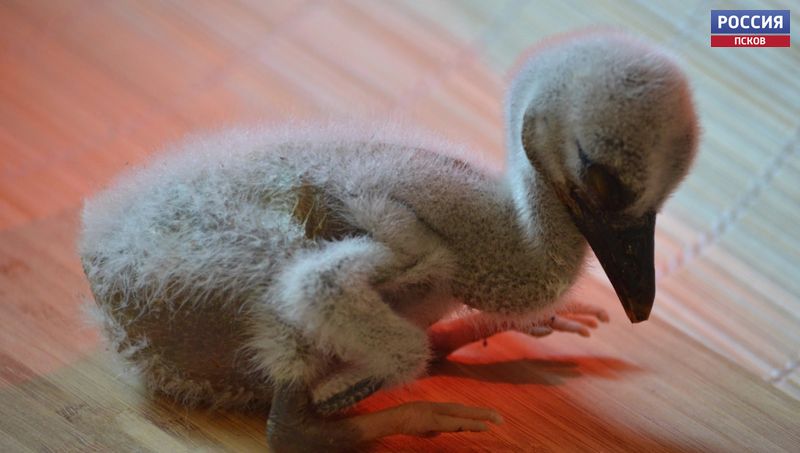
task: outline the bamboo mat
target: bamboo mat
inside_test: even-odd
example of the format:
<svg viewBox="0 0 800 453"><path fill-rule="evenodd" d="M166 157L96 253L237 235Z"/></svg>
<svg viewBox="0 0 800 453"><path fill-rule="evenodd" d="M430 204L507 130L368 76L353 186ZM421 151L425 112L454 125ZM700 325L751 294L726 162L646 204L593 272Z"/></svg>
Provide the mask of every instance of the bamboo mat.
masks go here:
<svg viewBox="0 0 800 453"><path fill-rule="evenodd" d="M615 321L589 340L554 336L540 341L505 334L487 349L468 348L415 385L369 399L363 409L382 407L403 400L428 398L498 406L511 422L491 434L412 441L398 437L381 443L377 449L454 451L613 450L795 450L800 437L800 318L800 241L797 233L800 168L800 52L791 49L713 49L709 47L709 9L791 9L789 2L689 1L670 2L469 0L383 1L291 0L176 1L4 0L0 8L0 451L53 450L173 451L263 448L263 415L221 414L192 411L143 397L140 388L119 379L94 330L84 326L78 307L88 292L74 249L79 204L120 172L185 134L242 122L379 115L400 118L468 144L500 162L502 154L502 98L506 73L526 46L550 34L590 25L615 25L658 41L680 56L694 86L704 134L696 168L659 216L656 251L659 288L652 321L645 326L629 327L597 265L580 281L577 296L608 306Z"/></svg>

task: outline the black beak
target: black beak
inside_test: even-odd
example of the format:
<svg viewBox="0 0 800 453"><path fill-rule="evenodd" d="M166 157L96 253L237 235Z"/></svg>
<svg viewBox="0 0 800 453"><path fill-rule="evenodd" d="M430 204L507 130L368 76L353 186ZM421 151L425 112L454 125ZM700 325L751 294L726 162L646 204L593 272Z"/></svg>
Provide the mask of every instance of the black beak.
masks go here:
<svg viewBox="0 0 800 453"><path fill-rule="evenodd" d="M573 186L567 191L556 191L559 197L568 209L575 224L587 240L601 264L613 287L630 321L636 323L647 320L651 311L655 296L654 239L656 213L650 212L638 219L606 212L594 205L577 187Z"/></svg>
<svg viewBox="0 0 800 453"><path fill-rule="evenodd" d="M579 229L586 238L596 255L614 288L627 315L632 323L640 322L648 319L655 297L654 244L655 213L650 213L632 223L628 221L621 225L606 221L598 221L587 218L575 219Z"/></svg>
<svg viewBox="0 0 800 453"><path fill-rule="evenodd" d="M619 209L603 209L576 185L569 184L565 186L553 185L557 196L567 209L572 219L595 253L614 289L631 323L641 322L648 319L655 299L654 241L656 212L649 212L638 218L618 213Z"/></svg>

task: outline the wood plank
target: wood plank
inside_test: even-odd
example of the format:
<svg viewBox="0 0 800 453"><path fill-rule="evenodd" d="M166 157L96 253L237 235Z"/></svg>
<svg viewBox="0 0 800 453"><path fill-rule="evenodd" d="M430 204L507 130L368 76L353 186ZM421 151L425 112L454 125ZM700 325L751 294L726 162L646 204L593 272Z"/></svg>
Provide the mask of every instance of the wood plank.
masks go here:
<svg viewBox="0 0 800 453"><path fill-rule="evenodd" d="M554 2L447 0L413 2L253 0L90 3L84 0L9 0L0 6L0 451L264 451L264 415L187 410L166 400L149 398L138 383L126 381L94 329L84 325L79 305L89 293L74 250L80 200L101 189L120 172L188 133L217 129L231 123L316 118L388 116L431 129L477 150L474 158L501 169L503 155L502 96L508 70L528 45L550 34L590 25L618 26L660 42L680 56L694 87L704 131L697 167L658 218L656 258L660 286L652 322L629 326L596 262L579 283L575 297L607 306L615 321L588 340L558 334L541 340L508 333L466 348L410 386L372 396L356 409L366 412L416 398L496 406L508 422L486 434L443 435L432 439L389 438L377 444L374 450L497 451L625 450L630 451L795 451L800 443L800 333L800 242L797 235L800 165L800 78L800 54L792 49L711 49L708 45L708 9L733 7L792 9L786 0L729 3L721 0Z"/></svg>

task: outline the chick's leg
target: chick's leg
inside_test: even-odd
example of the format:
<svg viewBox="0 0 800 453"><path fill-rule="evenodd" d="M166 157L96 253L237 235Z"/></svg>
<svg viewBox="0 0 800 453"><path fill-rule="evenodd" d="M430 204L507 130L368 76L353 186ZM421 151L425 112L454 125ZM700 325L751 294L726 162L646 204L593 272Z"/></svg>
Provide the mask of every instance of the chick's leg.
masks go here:
<svg viewBox="0 0 800 453"><path fill-rule="evenodd" d="M296 258L279 276L278 289L278 310L286 320L299 328L320 350L329 352L345 363L355 365L347 372L325 380L313 394L313 402L323 413L329 413L351 406L382 386L404 382L417 376L425 367L429 358L427 337L424 331L396 314L381 298L371 284L392 271L394 257L387 247L366 238L354 238L331 243L320 249L308 252Z"/></svg>
<svg viewBox="0 0 800 453"><path fill-rule="evenodd" d="M276 453L342 450L355 445L363 441L365 436L359 429L357 425L348 420L328 421L321 418L314 413L307 388L301 385L282 385L275 389L267 425L267 439L271 451Z"/></svg>
<svg viewBox="0 0 800 453"><path fill-rule="evenodd" d="M454 351L470 343L488 338L493 335L510 330L522 332L532 336L539 337L547 336L555 331L575 333L585 337L590 336L590 329L598 326L597 321L608 322L610 318L604 309L588 304L572 304L564 311L541 323L524 324L514 320L497 319L480 312L470 314L466 316L436 323L427 330L434 355L437 359L442 359Z"/></svg>
<svg viewBox="0 0 800 453"><path fill-rule="evenodd" d="M272 452L348 451L358 444L391 435L399 434L425 436L443 432L488 431L488 421L497 424L502 423L502 419L494 410L449 403L415 402L404 404L377 412L340 419L324 418L316 414L306 388L299 385L277 387L274 395L267 426L268 443Z"/></svg>

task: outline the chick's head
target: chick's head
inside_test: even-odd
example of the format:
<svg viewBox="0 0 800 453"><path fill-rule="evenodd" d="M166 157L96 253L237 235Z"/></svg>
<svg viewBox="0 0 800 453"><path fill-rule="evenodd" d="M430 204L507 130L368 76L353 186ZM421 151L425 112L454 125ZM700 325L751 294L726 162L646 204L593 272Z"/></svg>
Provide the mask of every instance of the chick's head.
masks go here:
<svg viewBox="0 0 800 453"><path fill-rule="evenodd" d="M656 212L688 172L696 152L698 127L687 79L672 59L660 50L618 34L591 34L563 40L539 50L522 69L511 92L511 109L516 102L522 111L521 142L526 156L538 173L546 179L597 256L632 322L647 320L655 294L655 277L653 259L653 238Z"/></svg>

